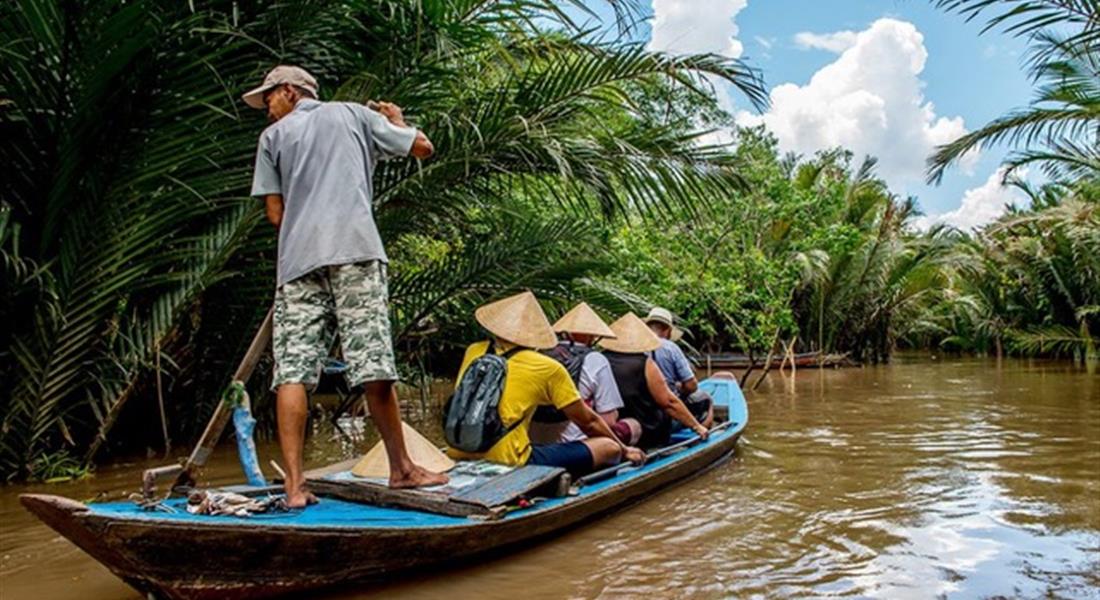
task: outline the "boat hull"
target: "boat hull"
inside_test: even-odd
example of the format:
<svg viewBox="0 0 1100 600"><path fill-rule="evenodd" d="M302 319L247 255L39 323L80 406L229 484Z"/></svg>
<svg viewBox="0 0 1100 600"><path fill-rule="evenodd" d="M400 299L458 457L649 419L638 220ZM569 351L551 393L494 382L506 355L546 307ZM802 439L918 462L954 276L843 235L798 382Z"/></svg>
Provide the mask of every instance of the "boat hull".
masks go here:
<svg viewBox="0 0 1100 600"><path fill-rule="evenodd" d="M635 502L667 486L700 473L732 453L737 434L667 467L630 480L629 486L611 486L580 501L568 502L525 516L445 527L408 529L396 528L341 529L251 526L234 531L222 525L116 519L90 511L86 505L56 496L28 494L20 497L25 507L136 589L176 600L193 600L219 598L263 598L331 586L342 582L376 580L418 567L469 560L536 538L543 538L629 503Z"/></svg>
<svg viewBox="0 0 1100 600"><path fill-rule="evenodd" d="M86 505L60 496L28 494L19 497L27 509L139 591L174 600L201 600L217 598L259 599L354 582L386 579L417 568L468 561L552 535L629 504L643 500L662 489L702 473L730 456L748 420L747 406L733 378L715 378L701 382L725 410L732 424L706 440L580 489L576 496L549 499L496 520L479 520L350 503L326 497L320 506L276 518L195 517L182 512L168 514L143 512L130 503Z"/></svg>

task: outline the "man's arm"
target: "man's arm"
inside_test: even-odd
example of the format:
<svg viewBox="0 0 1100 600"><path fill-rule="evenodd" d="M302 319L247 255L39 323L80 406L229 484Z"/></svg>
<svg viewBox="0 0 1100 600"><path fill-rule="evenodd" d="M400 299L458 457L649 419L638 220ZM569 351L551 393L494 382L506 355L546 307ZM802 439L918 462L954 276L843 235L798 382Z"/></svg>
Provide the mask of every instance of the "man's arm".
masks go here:
<svg viewBox="0 0 1100 600"><path fill-rule="evenodd" d="M678 345L673 344L672 346L675 350L675 355L674 359L676 366L676 378L678 379L677 386L683 395L694 393L698 388L698 382L696 378L690 362L682 350Z"/></svg>
<svg viewBox="0 0 1100 600"><path fill-rule="evenodd" d="M430 140L423 131L417 129L415 139L409 153L413 157L423 160L428 158L434 154L434 146ZM389 120L393 124L399 127L409 127L403 117L403 113L401 108L395 104L387 102L376 102L375 109Z"/></svg>
<svg viewBox="0 0 1100 600"><path fill-rule="evenodd" d="M264 196L265 204L265 210L267 218L277 229L281 226L284 210L284 204L282 195L278 194L268 194Z"/></svg>
<svg viewBox="0 0 1100 600"><path fill-rule="evenodd" d="M680 382L680 390L685 394L690 394L695 392L698 388L698 380L694 377Z"/></svg>
<svg viewBox="0 0 1100 600"><path fill-rule="evenodd" d="M410 151L410 155L418 159L423 160L431 157L434 153L434 147L431 141L421 130L417 130L417 136Z"/></svg>
<svg viewBox="0 0 1100 600"><path fill-rule="evenodd" d="M639 449L622 444L611 430L609 425L583 401L578 400L567 405L560 410L590 438L603 437L610 439L620 446L623 458L637 464L644 462L645 457L643 452Z"/></svg>
<svg viewBox="0 0 1100 600"><path fill-rule="evenodd" d="M659 368L651 358L646 360L646 381L649 392L660 407L673 418L690 428L697 434L706 439L708 430L700 424L677 396L671 392Z"/></svg>

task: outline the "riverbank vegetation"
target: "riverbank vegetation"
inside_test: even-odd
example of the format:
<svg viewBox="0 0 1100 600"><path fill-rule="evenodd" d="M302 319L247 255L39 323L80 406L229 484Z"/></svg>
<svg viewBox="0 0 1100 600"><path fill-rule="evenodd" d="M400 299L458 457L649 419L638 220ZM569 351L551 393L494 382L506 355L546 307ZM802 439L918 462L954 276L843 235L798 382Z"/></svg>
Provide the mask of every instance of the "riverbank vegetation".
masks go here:
<svg viewBox="0 0 1100 600"><path fill-rule="evenodd" d="M875 160L836 149L805 157L784 156L764 129L736 130L733 145L716 144L710 130L735 128L713 99L715 82L732 83L746 103L762 107L767 99L760 73L744 63L711 55L666 56L629 41L640 3L608 0L616 21L597 31L584 30L570 16L586 10L582 1L409 0L88 4L78 9L38 0L0 8L5 65L0 71L0 156L10 167L0 205L0 319L6 324L0 336L0 476L43 478L81 470L107 446L161 446L171 439L193 440L271 301L275 237L247 192L255 144L264 119L237 99L273 62L300 63L319 76L324 99L397 101L434 140L439 154L428 162L388 162L378 171L376 215L391 257L392 322L405 374L449 373L460 345L478 334L471 307L514 288L532 288L554 313L582 297L609 315L664 304L684 319L697 349L765 353L780 347L843 353L865 362L885 361L899 344L983 353L1095 358L1100 326L1100 222L1097 148L1100 98L1095 19L1079 19L1073 2L1033 2L1043 13L1011 12L1018 2L942 2L943 7L1033 38L1036 103L948 146L931 158L933 178L971 147L997 142L1017 145L1008 167L1038 165L1051 182L1031 191L1033 203L976 232L914 228L917 199L896 196L875 174ZM265 410L263 368L251 385L259 412Z"/></svg>

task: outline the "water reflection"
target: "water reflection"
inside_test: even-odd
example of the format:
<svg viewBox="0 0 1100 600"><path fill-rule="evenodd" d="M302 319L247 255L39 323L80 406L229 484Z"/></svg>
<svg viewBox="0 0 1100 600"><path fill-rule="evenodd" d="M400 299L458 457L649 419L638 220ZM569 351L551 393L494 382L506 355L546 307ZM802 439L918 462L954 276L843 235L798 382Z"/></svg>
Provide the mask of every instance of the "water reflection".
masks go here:
<svg viewBox="0 0 1100 600"><path fill-rule="evenodd" d="M773 378L751 399L752 423L733 462L626 511L512 555L470 567L436 572L384 586L359 586L330 593L328 598L459 598L816 597L836 595L879 598L980 597L1100 597L1100 383L1097 376L1056 365L1021 362L964 361L948 363L910 362L887 367L820 372L800 370L795 378ZM20 513L8 488L0 499L4 589L19 598L31 588L57 598L97 598L137 597L102 569ZM372 431L347 422L344 436L318 429L310 443L312 463L339 459L374 440ZM94 481L48 490L79 497L133 487L143 463L103 469ZM216 482L236 477L236 467L229 460L212 471ZM264 465L276 449L263 445Z"/></svg>

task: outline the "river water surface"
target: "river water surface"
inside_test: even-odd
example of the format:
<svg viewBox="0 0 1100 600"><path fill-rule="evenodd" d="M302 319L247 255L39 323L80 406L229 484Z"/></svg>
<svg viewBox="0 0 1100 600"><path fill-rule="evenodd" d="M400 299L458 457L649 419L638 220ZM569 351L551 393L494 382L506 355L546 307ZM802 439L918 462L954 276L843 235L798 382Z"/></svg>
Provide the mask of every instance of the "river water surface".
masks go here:
<svg viewBox="0 0 1100 600"><path fill-rule="evenodd" d="M383 586L358 586L324 594L328 600L389 598L450 599L827 597L918 598L1056 597L1100 599L1100 376L1059 363L969 360L942 362L909 358L889 366L772 375L750 399L750 422L734 460L690 482L657 495L636 506L520 552L474 566L431 572ZM19 508L17 495L28 490L88 499L100 495L115 499L138 488L140 471L163 460L102 466L95 477L71 484L0 487L0 594L3 598L136 599L141 596ZM355 451L355 443L320 433L310 440L309 463L319 466ZM231 446L225 446L220 461L208 471L212 483L239 478ZM277 454L274 445L261 443L262 464Z"/></svg>

